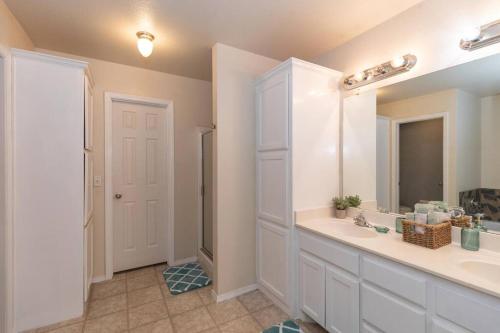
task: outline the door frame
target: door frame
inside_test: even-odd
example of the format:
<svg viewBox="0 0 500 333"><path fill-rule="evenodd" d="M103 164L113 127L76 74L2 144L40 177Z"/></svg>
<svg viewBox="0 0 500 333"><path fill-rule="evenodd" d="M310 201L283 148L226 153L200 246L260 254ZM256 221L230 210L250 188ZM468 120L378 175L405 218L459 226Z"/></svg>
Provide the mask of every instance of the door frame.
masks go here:
<svg viewBox="0 0 500 333"><path fill-rule="evenodd" d="M106 280L112 279L113 273L113 247L114 243L113 224L113 202L112 169L112 146L113 142L112 123L112 106L113 102L122 102L163 108L166 113L166 124L165 124L167 143L167 203L167 259L169 263L174 263L174 106L173 101L153 98L136 96L110 92L105 92L104 98L105 104L104 113L105 111L105 262Z"/></svg>
<svg viewBox="0 0 500 333"><path fill-rule="evenodd" d="M201 192L201 188L203 184L203 140L203 135L213 131L213 129L209 127L197 127L198 133L198 146L197 159L198 163L197 178L197 196L198 202L197 206L198 216L198 234L196 248L196 252L199 257L203 256L205 261L212 263L214 259L210 259L201 249L203 242L203 196Z"/></svg>
<svg viewBox="0 0 500 333"><path fill-rule="evenodd" d="M398 182L400 174L399 171L399 131L401 123L402 124L443 118L443 197L443 201L447 202L449 198L448 194L449 176L448 163L449 165L449 140L450 136L449 129L449 112L444 112L440 113L437 113L421 115L412 117L393 119L391 121L391 154L391 188L390 194L391 200L391 211L399 213L399 189Z"/></svg>

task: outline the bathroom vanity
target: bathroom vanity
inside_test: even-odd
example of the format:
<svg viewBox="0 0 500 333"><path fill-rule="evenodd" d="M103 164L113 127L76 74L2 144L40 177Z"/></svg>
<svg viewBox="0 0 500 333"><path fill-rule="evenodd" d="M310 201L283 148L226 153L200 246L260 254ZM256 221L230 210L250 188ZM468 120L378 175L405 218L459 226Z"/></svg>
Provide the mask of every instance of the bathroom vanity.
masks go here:
<svg viewBox="0 0 500 333"><path fill-rule="evenodd" d="M299 307L303 312L330 332L403 332L412 333L431 332L435 333L480 332L489 333L500 327L500 253L484 250L477 252L465 251L456 243L436 251L402 242L401 236L392 230L387 234L377 234L375 230L356 226L351 219L320 218L297 222L298 233L299 289Z"/></svg>

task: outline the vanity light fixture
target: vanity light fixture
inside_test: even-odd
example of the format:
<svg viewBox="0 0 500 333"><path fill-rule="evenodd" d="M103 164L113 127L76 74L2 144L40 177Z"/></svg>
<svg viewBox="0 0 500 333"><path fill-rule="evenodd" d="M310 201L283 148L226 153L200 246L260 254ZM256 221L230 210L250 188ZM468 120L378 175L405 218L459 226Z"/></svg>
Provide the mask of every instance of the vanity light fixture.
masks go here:
<svg viewBox="0 0 500 333"><path fill-rule="evenodd" d="M139 51L143 57L149 57L151 54L153 50L154 45L153 44L154 39L154 35L148 32L144 31L140 31L136 33L137 39L138 37L137 43L137 47Z"/></svg>
<svg viewBox="0 0 500 333"><path fill-rule="evenodd" d="M349 76L344 81L344 87L349 90L353 89L390 77L410 70L416 64L417 60L416 55L408 54L403 56L397 57L392 60L357 73Z"/></svg>
<svg viewBox="0 0 500 333"><path fill-rule="evenodd" d="M500 20L495 21L478 27L468 28L463 34L460 43L460 47L465 50L472 51L495 43L500 42Z"/></svg>

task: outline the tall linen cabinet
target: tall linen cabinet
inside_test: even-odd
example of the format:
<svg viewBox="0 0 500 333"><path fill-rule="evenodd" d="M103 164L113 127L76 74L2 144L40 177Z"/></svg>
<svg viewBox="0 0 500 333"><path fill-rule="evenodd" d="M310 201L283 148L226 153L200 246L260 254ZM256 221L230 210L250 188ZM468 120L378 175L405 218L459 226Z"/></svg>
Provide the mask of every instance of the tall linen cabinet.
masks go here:
<svg viewBox="0 0 500 333"><path fill-rule="evenodd" d="M14 153L13 163L14 249L14 287L13 294L15 331L23 331L77 317L82 315L91 277L93 233L92 206L92 127L93 99L87 63L29 51L12 50L13 149Z"/></svg>
<svg viewBox="0 0 500 333"><path fill-rule="evenodd" d="M265 74L256 82L256 106L257 128L256 156L257 192L257 281L261 289L291 315L297 313L297 259L294 220L295 212L331 206L331 198L339 194L339 156L340 108L339 83L342 73L317 65L291 58Z"/></svg>

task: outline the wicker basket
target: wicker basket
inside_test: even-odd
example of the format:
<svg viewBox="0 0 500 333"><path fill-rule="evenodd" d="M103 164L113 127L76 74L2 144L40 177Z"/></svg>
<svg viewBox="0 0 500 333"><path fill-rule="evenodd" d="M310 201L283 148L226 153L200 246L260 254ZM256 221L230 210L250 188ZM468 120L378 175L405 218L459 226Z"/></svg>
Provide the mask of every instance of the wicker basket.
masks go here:
<svg viewBox="0 0 500 333"><path fill-rule="evenodd" d="M457 219L450 219L452 226L463 228L470 228L471 226L472 217L470 216L463 216Z"/></svg>
<svg viewBox="0 0 500 333"><path fill-rule="evenodd" d="M422 224L412 221L406 220L402 220L403 230L403 240L410 243L432 249L436 249L451 243L451 223L452 222L448 221L433 225L429 224ZM418 233L415 231L415 227L423 228L424 233Z"/></svg>

